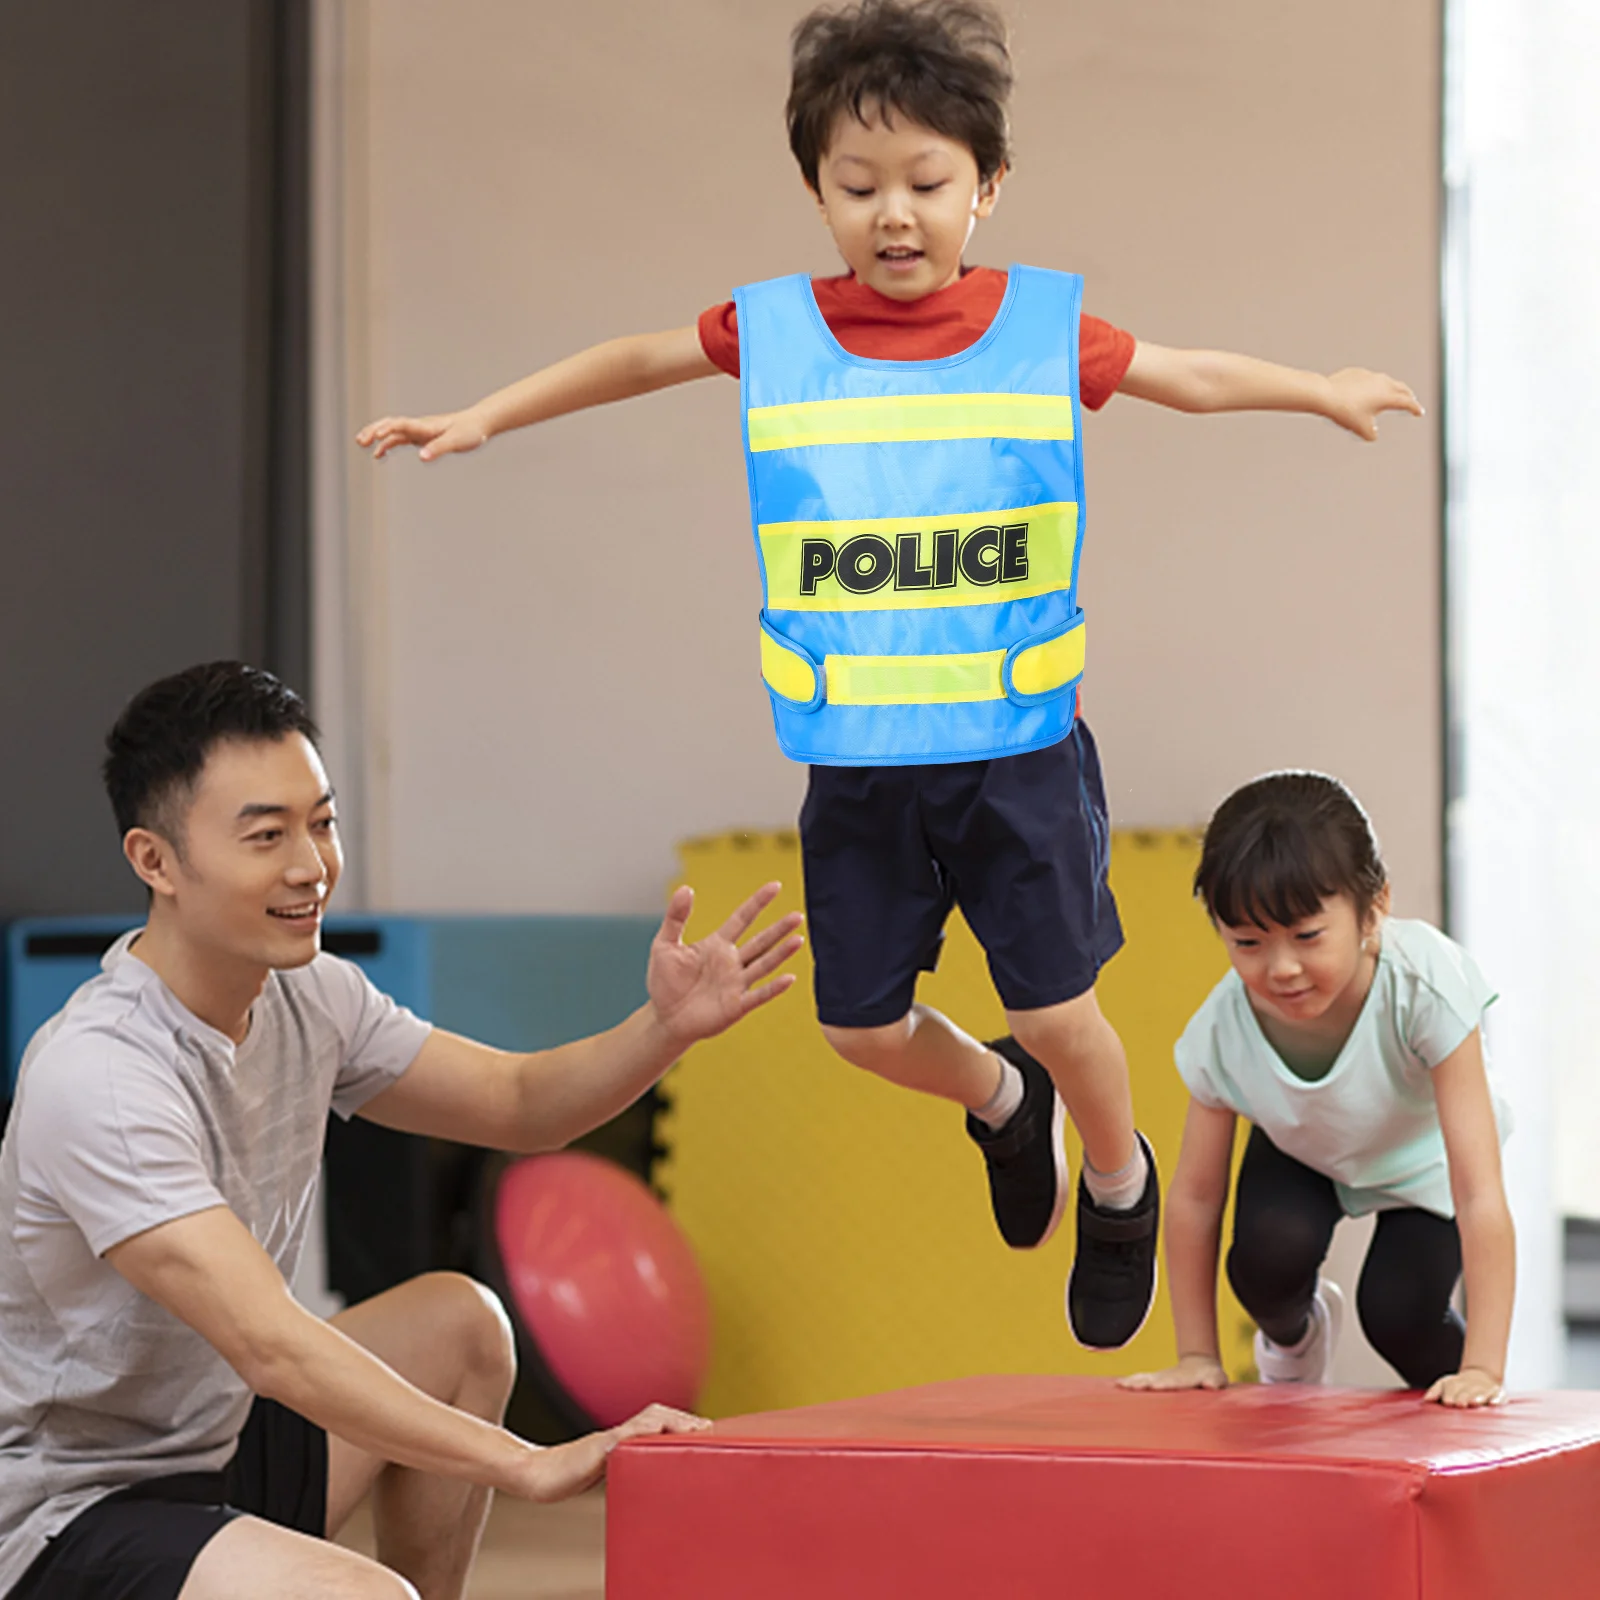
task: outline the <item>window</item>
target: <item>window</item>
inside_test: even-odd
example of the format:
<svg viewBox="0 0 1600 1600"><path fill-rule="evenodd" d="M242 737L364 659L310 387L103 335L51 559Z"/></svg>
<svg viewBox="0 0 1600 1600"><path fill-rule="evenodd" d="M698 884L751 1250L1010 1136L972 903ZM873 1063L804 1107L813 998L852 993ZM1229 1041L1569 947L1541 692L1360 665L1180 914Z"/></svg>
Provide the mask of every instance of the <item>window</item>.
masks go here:
<svg viewBox="0 0 1600 1600"><path fill-rule="evenodd" d="M1449 790L1447 825L1452 927L1503 994L1490 1023L1495 1068L1518 1119L1504 1156L1519 1233L1519 1290L1510 1366L1519 1386L1562 1380L1560 1215L1600 1218L1600 622L1593 609L1600 577L1600 100L1592 91L1600 50L1600 8L1590 0L1447 0L1445 122L1446 219L1445 272Z"/></svg>

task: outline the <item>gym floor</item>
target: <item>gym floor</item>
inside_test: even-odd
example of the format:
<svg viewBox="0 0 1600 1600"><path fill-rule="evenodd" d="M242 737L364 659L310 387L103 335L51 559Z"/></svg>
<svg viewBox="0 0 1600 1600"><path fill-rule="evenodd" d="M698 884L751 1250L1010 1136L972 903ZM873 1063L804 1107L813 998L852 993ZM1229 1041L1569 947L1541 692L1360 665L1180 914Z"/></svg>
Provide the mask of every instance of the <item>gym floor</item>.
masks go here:
<svg viewBox="0 0 1600 1600"><path fill-rule="evenodd" d="M500 1497L493 1508L468 1600L603 1600L604 1491L594 1491L570 1501L544 1508ZM340 1542L370 1555L374 1553L370 1516L364 1506L343 1533Z"/></svg>

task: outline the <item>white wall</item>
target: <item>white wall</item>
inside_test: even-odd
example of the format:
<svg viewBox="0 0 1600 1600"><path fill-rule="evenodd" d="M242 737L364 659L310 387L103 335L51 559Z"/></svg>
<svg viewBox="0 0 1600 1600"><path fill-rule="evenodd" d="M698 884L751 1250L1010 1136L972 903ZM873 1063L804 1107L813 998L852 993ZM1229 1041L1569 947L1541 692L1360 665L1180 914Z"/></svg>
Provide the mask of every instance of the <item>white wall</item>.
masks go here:
<svg viewBox="0 0 1600 1600"><path fill-rule="evenodd" d="M319 679L345 707L334 757L361 821L366 890L375 903L415 909L622 910L656 906L681 836L794 818L803 775L776 753L756 668L756 583L737 434L736 385L720 378L498 441L483 454L425 469L405 458L369 470L343 441L368 415L452 407L579 346L625 331L683 325L744 280L835 263L785 148L786 35L802 8L785 0L696 0L664 5L331 0L324 12L323 195L344 186L322 239L324 353L348 364L324 395L322 558L361 582L326 590ZM1307 366L1378 365L1407 378L1431 405L1436 389L1437 19L1433 2L1282 6L1279 0L1083 0L1015 7L1017 174L968 259L1070 266L1087 274L1087 307L1152 341L1238 348ZM1436 425L1397 418L1374 448L1306 418L1180 418L1120 398L1087 425L1090 525L1083 587L1091 628L1088 716L1102 742L1117 823L1193 824L1232 786L1270 765L1321 765L1350 780L1379 822L1404 912L1436 916L1439 895Z"/></svg>

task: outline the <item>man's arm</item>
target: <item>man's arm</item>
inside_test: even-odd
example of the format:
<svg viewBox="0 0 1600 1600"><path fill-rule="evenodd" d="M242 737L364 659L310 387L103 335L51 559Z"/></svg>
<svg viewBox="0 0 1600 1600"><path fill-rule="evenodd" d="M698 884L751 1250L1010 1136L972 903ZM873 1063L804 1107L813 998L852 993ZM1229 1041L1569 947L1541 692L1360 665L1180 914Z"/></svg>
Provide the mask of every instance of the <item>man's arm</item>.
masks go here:
<svg viewBox="0 0 1600 1600"><path fill-rule="evenodd" d="M546 1450L430 1397L343 1334L295 1302L271 1259L230 1209L214 1207L150 1229L110 1249L105 1257L132 1285L204 1336L255 1393L278 1401L361 1449L399 1464L492 1487L527 1500L550 1501L578 1492L602 1475L606 1457L618 1441L640 1433L681 1432L705 1425L700 1420L664 1407L652 1407L621 1426Z"/></svg>
<svg viewBox="0 0 1600 1600"><path fill-rule="evenodd" d="M359 446L372 448L375 461L401 445L420 446L421 460L474 450L499 433L592 407L719 373L702 349L697 326L625 337L599 344L555 363L488 396L463 411L420 417L385 417L367 425L356 435Z"/></svg>
<svg viewBox="0 0 1600 1600"><path fill-rule="evenodd" d="M653 1085L692 1043L720 1032L785 991L795 980L792 974L772 976L800 947L800 913L790 913L742 944L738 943L780 890L771 882L750 898L712 935L690 946L682 938L692 905L692 890L677 889L651 948L646 980L649 1001L634 1014L604 1033L531 1055L505 1052L436 1029L399 1080L364 1105L360 1114L386 1126L504 1150L530 1152L559 1148L619 1113Z"/></svg>
<svg viewBox="0 0 1600 1600"><path fill-rule="evenodd" d="M1384 374L1352 367L1327 375L1295 369L1245 356L1211 350L1182 350L1139 342L1118 391L1189 413L1249 410L1297 411L1324 416L1369 442L1377 437L1377 417L1385 411L1398 410L1421 416L1423 408L1408 386Z"/></svg>

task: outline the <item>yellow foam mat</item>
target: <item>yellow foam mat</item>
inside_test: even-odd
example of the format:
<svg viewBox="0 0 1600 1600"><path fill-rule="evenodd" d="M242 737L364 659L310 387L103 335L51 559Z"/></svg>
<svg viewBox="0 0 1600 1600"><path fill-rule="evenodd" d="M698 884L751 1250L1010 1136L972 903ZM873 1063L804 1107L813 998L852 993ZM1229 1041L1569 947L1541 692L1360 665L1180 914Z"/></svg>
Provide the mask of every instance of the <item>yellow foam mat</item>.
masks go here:
<svg viewBox="0 0 1600 1600"><path fill-rule="evenodd" d="M889 1085L833 1055L814 1017L808 955L801 955L796 989L727 1034L696 1047L668 1077L658 1182L698 1252L714 1304L715 1348L702 1408L712 1415L794 1406L979 1373L1052 1372L1119 1374L1171 1363L1175 1349L1165 1291L1142 1333L1121 1352L1081 1350L1064 1324L1064 1284L1072 1259L1073 1209L1049 1244L1030 1253L1007 1250L991 1218L981 1155L966 1137L958 1107ZM1136 1114L1168 1178L1175 1167L1187 1098L1171 1061L1173 1040L1226 967L1226 957L1189 889L1199 845L1190 833L1114 834L1111 876L1128 940L1098 985L1102 1006L1128 1047ZM698 890L690 938L714 928L755 886L773 877L785 884L776 912L802 905L798 839L786 833L721 835L681 847L685 880ZM918 995L981 1038L1004 1032L1003 1013L975 939L958 916L952 918L938 972L924 977ZM1224 1361L1235 1376L1249 1370L1249 1322L1223 1285L1221 1306ZM1068 1126L1074 1183L1082 1155Z"/></svg>

